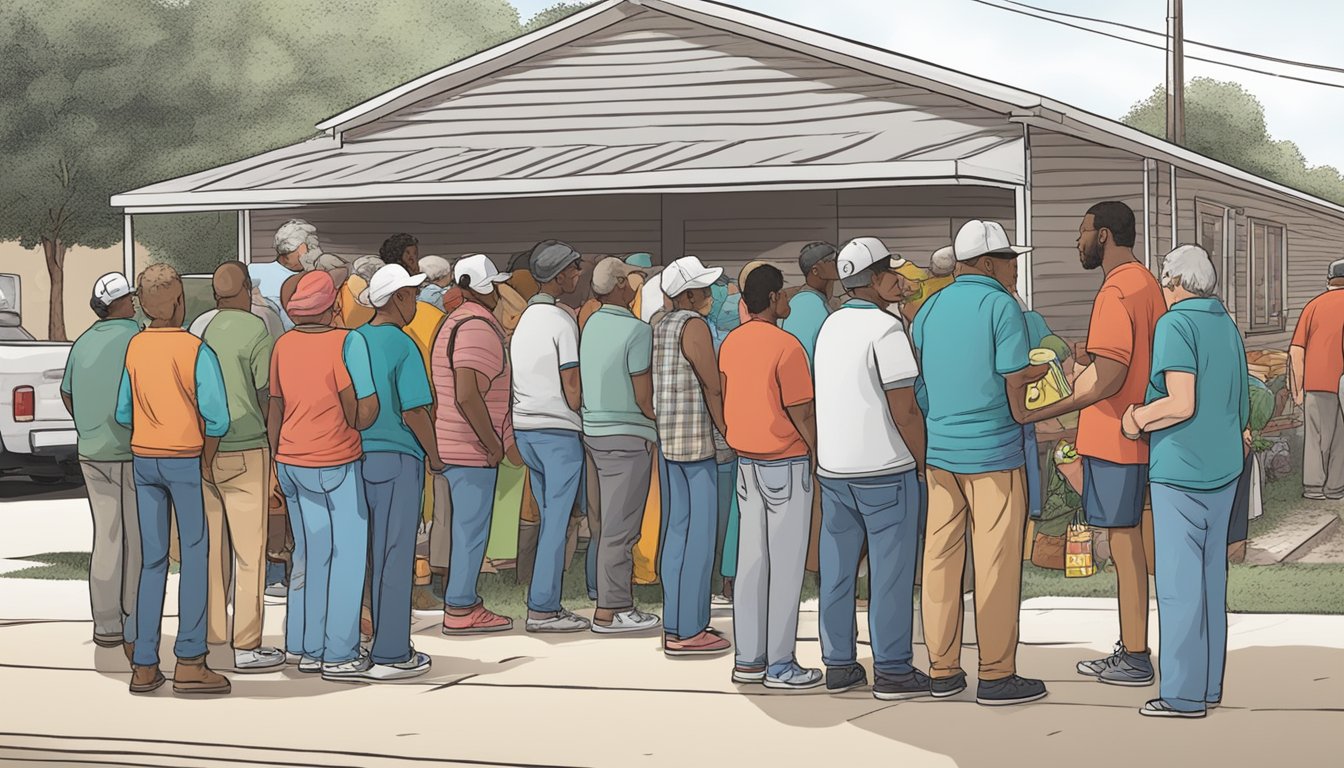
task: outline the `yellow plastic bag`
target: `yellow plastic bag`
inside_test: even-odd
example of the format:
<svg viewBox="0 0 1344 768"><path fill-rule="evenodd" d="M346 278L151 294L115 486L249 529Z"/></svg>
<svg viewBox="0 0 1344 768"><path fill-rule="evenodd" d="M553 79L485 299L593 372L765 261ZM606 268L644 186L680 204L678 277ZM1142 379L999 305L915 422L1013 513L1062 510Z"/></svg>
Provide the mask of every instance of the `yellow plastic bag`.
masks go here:
<svg viewBox="0 0 1344 768"><path fill-rule="evenodd" d="M1053 350L1038 348L1030 351L1029 361L1033 365L1049 365L1050 369L1046 376L1038 381L1028 384L1026 392L1026 407L1030 410L1038 409L1060 401L1071 394L1071 387Z"/></svg>
<svg viewBox="0 0 1344 768"><path fill-rule="evenodd" d="M1093 552L1093 530L1085 523L1080 512L1075 514L1074 520L1067 528L1065 558L1065 574L1067 578L1076 578L1092 576L1097 572Z"/></svg>

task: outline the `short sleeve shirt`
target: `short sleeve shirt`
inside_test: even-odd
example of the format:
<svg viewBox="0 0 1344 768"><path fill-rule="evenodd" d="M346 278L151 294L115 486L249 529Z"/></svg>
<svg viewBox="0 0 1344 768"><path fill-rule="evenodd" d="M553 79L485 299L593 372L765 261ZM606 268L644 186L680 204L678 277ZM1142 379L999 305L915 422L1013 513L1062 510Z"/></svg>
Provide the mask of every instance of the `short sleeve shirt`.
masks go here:
<svg viewBox="0 0 1344 768"><path fill-rule="evenodd" d="M912 340L920 358L922 386L921 401L926 402L927 464L957 474L974 474L1009 470L1026 465L1022 427L1013 418L1006 391L1006 376L1028 366L1029 346L1023 312L1015 299L994 278L964 274L925 302L912 325Z"/></svg>
<svg viewBox="0 0 1344 768"><path fill-rule="evenodd" d="M436 436L441 457L448 466L487 467L487 456L476 433L457 405L455 373L457 369L470 369L486 377L485 402L494 430L506 447L513 443L512 424L509 408L511 394L511 373L503 340L503 331L494 315L476 302L466 302L448 316L434 341L431 356L431 368L434 388L439 405L436 410Z"/></svg>
<svg viewBox="0 0 1344 768"><path fill-rule="evenodd" d="M220 450L225 452L250 450L267 447L266 423L256 392L268 389L269 368L273 342L263 320L247 311L224 309L218 311L203 328L201 337L217 356L223 377L230 418L229 432L221 439Z"/></svg>
<svg viewBox="0 0 1344 768"><path fill-rule="evenodd" d="M814 349L823 324L830 314L830 310L823 296L815 290L804 288L791 299L789 305L790 311L789 316L782 321L781 327L797 338L802 345L810 363L815 359Z"/></svg>
<svg viewBox="0 0 1344 768"><path fill-rule="evenodd" d="M1292 345L1304 348L1305 354L1303 375L1304 391L1336 393L1344 372L1344 290L1330 290L1308 302L1301 315L1292 338Z"/></svg>
<svg viewBox="0 0 1344 768"><path fill-rule="evenodd" d="M1094 302L1089 327L1087 347L1089 354L1110 359L1127 366L1127 373L1120 389L1112 396L1084 409L1079 416L1077 450L1082 455L1113 463L1131 465L1147 463L1149 446L1146 442L1124 439L1120 425L1121 418L1129 406L1143 403L1147 387L1152 357L1152 341L1158 319L1166 312L1165 300L1158 282L1149 270L1136 262L1115 268L1106 278Z"/></svg>
<svg viewBox="0 0 1344 768"><path fill-rule="evenodd" d="M1196 408L1193 416L1177 425L1150 434L1149 481L1192 491L1214 491L1238 480L1244 465L1242 434L1249 421L1249 389L1246 358L1241 334L1218 299L1188 299L1178 303L1158 321L1154 339L1152 371L1145 402L1152 402L1167 395L1166 373L1179 372L1195 375Z"/></svg>
<svg viewBox="0 0 1344 768"><path fill-rule="evenodd" d="M877 477L915 469L915 460L892 420L886 398L887 391L913 386L919 371L901 320L868 301L851 300L826 320L816 341L815 372L818 454L818 474L825 477Z"/></svg>
<svg viewBox="0 0 1344 768"><path fill-rule="evenodd" d="M271 363L271 396L282 398L284 406L276 462L313 468L340 466L358 460L363 452L360 434L346 420L339 396L342 390L350 387L358 400L375 394L368 349L363 337L355 333L342 330L315 332L292 330L283 335L274 346Z"/></svg>
<svg viewBox="0 0 1344 768"><path fill-rule="evenodd" d="M282 287L286 281L297 273L288 269L277 261L250 264L248 268L250 278L261 295L278 308L283 327L286 331L292 328L293 324L284 311L280 297Z"/></svg>
<svg viewBox="0 0 1344 768"><path fill-rule="evenodd" d="M72 398L74 407L73 417L78 435L78 453L81 458L93 461L128 461L132 459L130 430L115 419L118 394L118 386L123 374L127 349L131 340L139 330L138 324L129 318L98 321L79 337L70 350L60 390Z"/></svg>
<svg viewBox="0 0 1344 768"><path fill-rule="evenodd" d="M806 404L814 400L814 390L806 354L800 342L790 334L771 323L752 319L729 333L720 350L719 364L724 383L724 412L727 429L726 442L740 455L749 459L768 461L805 457L808 452L807 445L789 417L787 408Z"/></svg>
<svg viewBox="0 0 1344 768"><path fill-rule="evenodd" d="M366 324L353 331L364 339L367 347L374 387L379 403L378 416L370 427L361 432L363 452L392 452L410 455L418 459L424 459L424 450L403 419L404 412L430 405L433 401L428 377L421 354L414 343L401 328L390 324Z"/></svg>
<svg viewBox="0 0 1344 768"><path fill-rule="evenodd" d="M553 297L540 293L530 301L519 321L510 343L510 358L513 369L513 415L515 430L556 429L581 432L582 422L580 415L568 406L560 372L579 367L579 329L573 315L558 306Z"/></svg>
<svg viewBox="0 0 1344 768"><path fill-rule="evenodd" d="M651 326L641 321L628 309L603 304L589 318L584 326L580 342L580 370L582 389L582 422L584 434L590 436L634 436L656 443L657 437L655 424L642 413L637 401L631 376L651 371L653 332Z"/></svg>

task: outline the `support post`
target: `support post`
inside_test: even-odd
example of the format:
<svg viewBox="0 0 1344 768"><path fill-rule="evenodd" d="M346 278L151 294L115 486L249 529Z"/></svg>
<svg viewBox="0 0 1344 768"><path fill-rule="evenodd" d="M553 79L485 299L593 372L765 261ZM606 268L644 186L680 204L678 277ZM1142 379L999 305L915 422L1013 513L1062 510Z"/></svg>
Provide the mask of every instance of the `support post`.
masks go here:
<svg viewBox="0 0 1344 768"><path fill-rule="evenodd" d="M244 264L251 264L251 234L250 211L241 209L238 213L238 247L237 254L238 260Z"/></svg>
<svg viewBox="0 0 1344 768"><path fill-rule="evenodd" d="M1178 145L1183 145L1184 135L1183 15L1182 0L1168 0L1167 57L1167 140Z"/></svg>
<svg viewBox="0 0 1344 768"><path fill-rule="evenodd" d="M1153 261L1152 248L1151 213L1151 200L1153 193L1151 186L1150 169L1152 161L1148 158L1143 158L1143 223L1144 263L1145 267L1151 270Z"/></svg>
<svg viewBox="0 0 1344 768"><path fill-rule="evenodd" d="M1015 189L1015 239L1020 245L1032 246L1032 166L1030 132L1029 125L1023 124L1023 183ZM1020 257L1017 280L1017 288L1018 294L1030 309L1034 309L1033 286L1033 253L1028 253Z"/></svg>
<svg viewBox="0 0 1344 768"><path fill-rule="evenodd" d="M123 217L124 221L123 244L123 273L130 285L134 288L136 279L135 266L133 219L132 214L126 213Z"/></svg>

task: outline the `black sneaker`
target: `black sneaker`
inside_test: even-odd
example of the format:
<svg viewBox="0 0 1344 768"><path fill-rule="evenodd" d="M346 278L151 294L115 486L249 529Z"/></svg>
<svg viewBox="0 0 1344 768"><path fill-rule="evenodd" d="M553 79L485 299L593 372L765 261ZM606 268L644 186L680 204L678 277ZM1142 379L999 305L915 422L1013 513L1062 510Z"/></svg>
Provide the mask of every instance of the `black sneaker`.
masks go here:
<svg viewBox="0 0 1344 768"><path fill-rule="evenodd" d="M929 676L916 669L906 675L898 677L891 677L875 672L874 697L879 700L888 701L896 701L923 697L931 694L931 682Z"/></svg>
<svg viewBox="0 0 1344 768"><path fill-rule="evenodd" d="M1041 699L1047 695L1047 690L1043 682L1039 680L1023 678L1015 675L1000 680L988 681L981 680L978 686L977 703L987 706L1003 706L1021 704Z"/></svg>
<svg viewBox="0 0 1344 768"><path fill-rule="evenodd" d="M855 664L838 667L828 667L826 671L826 685L828 692L837 694L868 685L866 672L862 666Z"/></svg>
<svg viewBox="0 0 1344 768"><path fill-rule="evenodd" d="M931 695L935 698L944 698L957 695L966 690L967 686L965 671L958 671L955 675L948 677L931 679L929 685Z"/></svg>

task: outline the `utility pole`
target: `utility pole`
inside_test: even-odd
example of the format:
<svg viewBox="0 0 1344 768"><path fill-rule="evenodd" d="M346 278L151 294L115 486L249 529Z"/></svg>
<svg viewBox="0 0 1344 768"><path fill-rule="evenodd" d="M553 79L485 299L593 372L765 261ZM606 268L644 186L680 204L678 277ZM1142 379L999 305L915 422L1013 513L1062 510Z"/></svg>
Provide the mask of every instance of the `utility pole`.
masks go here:
<svg viewBox="0 0 1344 768"><path fill-rule="evenodd" d="M1184 142L1184 85L1182 0L1168 0L1167 35L1167 141L1182 146Z"/></svg>

